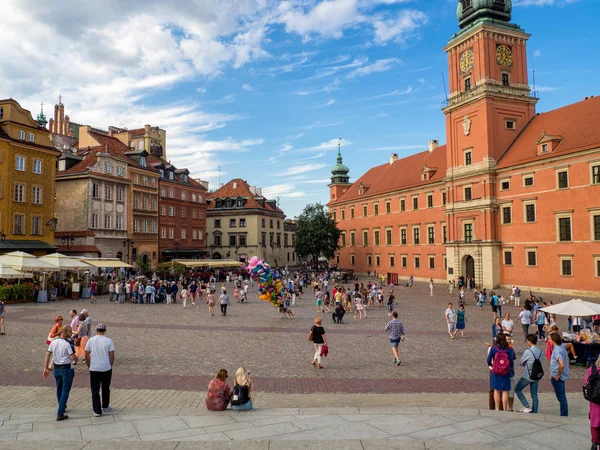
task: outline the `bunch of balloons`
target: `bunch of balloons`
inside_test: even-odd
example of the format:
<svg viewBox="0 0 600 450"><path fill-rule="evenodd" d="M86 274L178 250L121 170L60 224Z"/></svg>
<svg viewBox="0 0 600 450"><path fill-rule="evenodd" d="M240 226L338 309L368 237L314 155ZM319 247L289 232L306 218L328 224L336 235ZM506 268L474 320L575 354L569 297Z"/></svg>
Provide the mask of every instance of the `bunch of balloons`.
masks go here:
<svg viewBox="0 0 600 450"><path fill-rule="evenodd" d="M246 268L254 280L258 282L261 295L259 296L260 300L269 302L278 308L284 301L284 286L276 272L272 270L268 264L263 260L260 260L255 256L250 259L247 267Z"/></svg>

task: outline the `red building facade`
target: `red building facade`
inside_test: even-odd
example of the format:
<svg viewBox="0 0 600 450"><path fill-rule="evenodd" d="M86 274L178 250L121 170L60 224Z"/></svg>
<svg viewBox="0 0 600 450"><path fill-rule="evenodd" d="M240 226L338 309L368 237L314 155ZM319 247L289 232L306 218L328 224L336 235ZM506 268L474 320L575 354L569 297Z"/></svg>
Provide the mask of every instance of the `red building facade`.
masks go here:
<svg viewBox="0 0 600 450"><path fill-rule="evenodd" d="M160 171L161 175L159 182L159 251L161 261L167 261L178 258L183 259L199 258L208 255L206 247L206 213L207 205L206 201L207 187L190 177L188 169L179 169L157 157L151 157L149 161L150 166Z"/></svg>
<svg viewBox="0 0 600 450"><path fill-rule="evenodd" d="M329 208L343 232L342 245L335 262L359 272L375 271L389 275L390 280L407 278L412 275L417 279L445 281L461 276L473 276L477 284L490 288L515 285L526 288L587 293L600 291L600 141L600 98L593 98L545 113L535 114L536 94L529 88L526 49L529 34L510 22L511 3L502 1L473 3L467 0L459 3L458 11L460 30L444 48L448 55L450 94L442 109L446 117L446 145L438 146L437 141L430 141L429 150L401 159L392 154L389 162L371 169L353 183L349 182L347 167L342 164L341 155L332 171Z"/></svg>

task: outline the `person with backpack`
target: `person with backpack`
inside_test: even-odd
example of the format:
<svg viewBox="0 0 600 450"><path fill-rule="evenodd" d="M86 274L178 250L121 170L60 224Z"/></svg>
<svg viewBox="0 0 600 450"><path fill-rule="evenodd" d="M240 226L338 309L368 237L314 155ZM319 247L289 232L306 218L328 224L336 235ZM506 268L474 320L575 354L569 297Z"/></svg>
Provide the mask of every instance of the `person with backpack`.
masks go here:
<svg viewBox="0 0 600 450"><path fill-rule="evenodd" d="M525 350L520 360L520 365L523 366L523 373L515 387L515 393L523 405L521 412L528 413L532 413L536 414L538 411L538 392L539 380L543 377L544 373L541 361L543 355L541 350L537 346L538 337L534 334L528 334L527 339L528 349ZM530 390L532 399L532 406L530 406L522 391L526 386L530 386Z"/></svg>
<svg viewBox="0 0 600 450"><path fill-rule="evenodd" d="M508 411L508 395L511 388L511 384L510 380L514 365L515 354L513 350L509 345L506 336L501 332L496 338L496 342L489 352L487 359L487 365L492 367L491 382L491 388L494 389L494 398L496 410L500 410L500 401L504 411Z"/></svg>
<svg viewBox="0 0 600 450"><path fill-rule="evenodd" d="M252 381L250 378L250 374L244 367L240 367L236 372L236 377L233 382L234 386L231 400L232 410L245 411L252 409L252 402L250 394L252 390Z"/></svg>
<svg viewBox="0 0 600 450"><path fill-rule="evenodd" d="M599 373L600 363L600 358L598 358L594 365L590 366L584 379L584 397L590 402L590 410L589 415L591 435L592 445L593 450L600 450L600 377Z"/></svg>

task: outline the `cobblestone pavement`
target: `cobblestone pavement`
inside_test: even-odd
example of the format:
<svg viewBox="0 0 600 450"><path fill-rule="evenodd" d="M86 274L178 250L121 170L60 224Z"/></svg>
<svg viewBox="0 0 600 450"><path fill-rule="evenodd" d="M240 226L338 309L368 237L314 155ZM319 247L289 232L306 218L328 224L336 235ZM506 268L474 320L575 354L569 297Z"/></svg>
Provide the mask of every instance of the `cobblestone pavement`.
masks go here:
<svg viewBox="0 0 600 450"><path fill-rule="evenodd" d="M316 314L312 297L307 292L294 309L295 317L283 321L276 309L267 303L258 301L254 292L250 296L250 304L230 304L227 317L209 316L205 307L183 309L181 304L163 305L112 304L103 296L94 304L81 300L67 300L56 303L9 305L6 312L7 335L0 337L0 385L51 386L53 382L42 378L40 371L46 348L44 342L57 314L67 316L70 309L89 308L94 324L102 321L108 325L107 335L113 339L117 349L113 386L117 389L159 389L177 391L200 391L205 389L208 381L222 366L232 374L241 365L251 370L257 391L291 393L331 392L374 393L399 392L482 392L487 390L489 372L485 364L486 350L484 343L491 340L491 313L488 306L481 310L468 298L466 337L450 340L445 332L446 326L443 314L449 299L445 292L431 298L427 286L418 283L414 289L397 287L398 310L406 328L407 339L400 347L402 366L392 366L388 334L382 331L389 318L385 308L369 308L367 319L359 321L347 316L345 325L333 325L328 314ZM331 354L322 362L326 370L316 370L310 365L314 351L312 344L307 341L308 332L316 315L323 317ZM573 366L568 388L572 392L579 392L585 369ZM87 387L87 368L79 364L74 386ZM526 345L517 337L516 349L518 357ZM546 300L563 301L569 298L543 294ZM504 310L516 315L520 309L505 305ZM541 392L551 391L546 378L541 385ZM566 329L566 319L559 317L559 326Z"/></svg>
<svg viewBox="0 0 600 450"><path fill-rule="evenodd" d="M48 441L60 441L63 446L72 449L176 449L196 448L219 449L227 448L272 450L279 449L421 449L471 449L494 448L521 449L584 449L590 445L588 419L580 418L498 412L465 408L415 407L397 407L261 408L245 412L225 411L218 413L185 408L167 409L115 409L98 417L91 417L88 410L69 409L70 419L62 422L56 422L53 417L54 409L0 408L0 439L3 449L39 449L40 440L48 448ZM188 444L189 441L204 441L201 445Z"/></svg>

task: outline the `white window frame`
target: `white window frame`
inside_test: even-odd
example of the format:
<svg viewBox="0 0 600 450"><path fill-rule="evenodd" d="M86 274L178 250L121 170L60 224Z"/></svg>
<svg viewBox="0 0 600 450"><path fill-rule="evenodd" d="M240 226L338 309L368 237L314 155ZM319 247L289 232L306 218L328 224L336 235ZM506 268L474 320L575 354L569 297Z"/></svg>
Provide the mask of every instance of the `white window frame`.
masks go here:
<svg viewBox="0 0 600 450"><path fill-rule="evenodd" d="M538 267L539 263L538 256L538 251L537 247L525 247L525 266L528 267ZM530 265L529 262L529 253L531 253L531 252L535 253L535 257L536 263L535 265Z"/></svg>
<svg viewBox="0 0 600 450"><path fill-rule="evenodd" d="M473 153L472 148L468 148L463 150L463 164L464 166L468 166L473 165ZM470 154L470 162L468 165L467 162L467 154Z"/></svg>
<svg viewBox="0 0 600 450"><path fill-rule="evenodd" d="M22 172L26 171L26 157L21 155L16 155L15 162L15 170L18 171ZM21 169L20 166L19 161L22 161Z"/></svg>
<svg viewBox="0 0 600 450"><path fill-rule="evenodd" d="M473 219L463 220L462 219L461 224L462 242L467 242L466 240L465 225L471 225L472 236L471 237L471 242L476 241L475 230L475 222Z"/></svg>
<svg viewBox="0 0 600 450"><path fill-rule="evenodd" d="M596 278L600 278L600 255L593 255L594 259L594 264L593 269L594 275Z"/></svg>
<svg viewBox="0 0 600 450"><path fill-rule="evenodd" d="M43 203L43 190L42 186L32 186L32 204L38 205L42 205Z"/></svg>
<svg viewBox="0 0 600 450"><path fill-rule="evenodd" d="M110 214L106 214L104 217L104 228L107 229L112 229L112 215Z"/></svg>
<svg viewBox="0 0 600 450"><path fill-rule="evenodd" d="M573 218L573 211L565 211L561 212L555 212L555 217L556 239L556 243L574 242ZM560 218L570 218L570 235L571 239L566 241L560 241Z"/></svg>
<svg viewBox="0 0 600 450"><path fill-rule="evenodd" d="M528 188L536 186L535 185L535 175L532 173L528 173L530 174L524 174L522 177L522 185L524 188ZM528 179L531 178L532 180L532 184L527 186L526 181Z"/></svg>
<svg viewBox="0 0 600 450"><path fill-rule="evenodd" d="M533 224L538 222L537 202L534 198L533 200L523 200L523 223L526 224ZM527 218L527 206L528 206L533 204L534 208L535 216L535 220L533 221L528 221Z"/></svg>
<svg viewBox="0 0 600 450"><path fill-rule="evenodd" d="M18 235L25 235L26 233L25 218L25 214L18 213L13 215L13 234ZM17 230L17 222L16 218L20 216L20 230ZM19 232L16 231L21 231Z"/></svg>
<svg viewBox="0 0 600 450"><path fill-rule="evenodd" d="M433 224L426 226L427 230L427 244L430 245L435 245L435 237L436 239L435 232L435 225ZM433 229L433 243L430 243L429 240L430 230Z"/></svg>
<svg viewBox="0 0 600 450"><path fill-rule="evenodd" d="M514 216L513 212L512 203L502 203L498 206L500 207L500 214L501 224L504 225L510 225L514 223ZM510 209L511 221L509 222L505 222L504 211L505 207Z"/></svg>
<svg viewBox="0 0 600 450"><path fill-rule="evenodd" d="M99 214L92 214L91 221L91 228L97 229L98 227L99 229Z"/></svg>
<svg viewBox="0 0 600 450"><path fill-rule="evenodd" d="M569 170L569 168L563 168L565 167L558 169L556 169L556 189L559 190L565 190L570 188L571 186L571 180ZM566 173L567 175L567 187L559 187L559 174L561 174L562 173Z"/></svg>
<svg viewBox="0 0 600 450"><path fill-rule="evenodd" d="M590 178L590 185L600 185L600 160L597 160L589 162ZM599 174L599 178L598 183L594 183L593 168L598 167Z"/></svg>
<svg viewBox="0 0 600 450"><path fill-rule="evenodd" d="M421 269L421 265L420 254L415 254L417 255L413 255L413 267L416 269ZM418 261L418 265L417 263Z"/></svg>
<svg viewBox="0 0 600 450"><path fill-rule="evenodd" d="M35 235L39 236L43 234L42 231L42 224L41 226L42 217L38 215L33 215L31 218L31 235Z"/></svg>
<svg viewBox="0 0 600 450"><path fill-rule="evenodd" d="M510 190L511 180L510 178L506 178L499 180L500 186L500 191L506 191ZM503 183L508 183L508 187L507 188L503 188Z"/></svg>
<svg viewBox="0 0 600 450"><path fill-rule="evenodd" d="M573 256L571 255L559 255L559 272L560 276L567 277L573 277L574 275L574 271ZM564 274L563 271L563 261L570 261L571 269L571 273L569 274Z"/></svg>
<svg viewBox="0 0 600 450"><path fill-rule="evenodd" d="M368 230L362 230L362 245L363 247L367 247L369 244L368 234L369 234ZM365 238L366 235L366 240Z"/></svg>
<svg viewBox="0 0 600 450"><path fill-rule="evenodd" d="M117 166L117 176L122 177L124 176L124 168L121 166Z"/></svg>
<svg viewBox="0 0 600 450"><path fill-rule="evenodd" d="M351 254L350 257L350 262L353 267L355 264L355 254Z"/></svg>
<svg viewBox="0 0 600 450"><path fill-rule="evenodd" d="M594 217L596 216L600 216L600 208L589 209L590 217L590 240L593 242L600 242L600 240L595 239L594 226Z"/></svg>
<svg viewBox="0 0 600 450"><path fill-rule="evenodd" d="M25 140L26 134L25 136L25 131L23 130L19 130L19 139L21 140Z"/></svg>
<svg viewBox="0 0 600 450"><path fill-rule="evenodd" d="M42 174L42 170L43 166L42 160L38 159L34 159L33 164L33 173L36 174Z"/></svg>
<svg viewBox="0 0 600 450"><path fill-rule="evenodd" d="M108 162L106 162L105 165L105 173L108 174L112 174L112 164Z"/></svg>
<svg viewBox="0 0 600 450"><path fill-rule="evenodd" d="M28 134L28 141L34 143L35 141L35 134L30 132Z"/></svg>
<svg viewBox="0 0 600 450"><path fill-rule="evenodd" d="M473 188L471 184L469 184L463 186L463 201L472 201L473 199ZM466 196L467 190L468 188L470 192L470 198L471 199L467 200L467 194Z"/></svg>
<svg viewBox="0 0 600 450"><path fill-rule="evenodd" d="M116 218L115 229L119 230L123 230L123 216L121 215L117 215Z"/></svg>
<svg viewBox="0 0 600 450"><path fill-rule="evenodd" d="M513 266L514 264L514 253L513 248L506 248L502 250L503 254L502 259L502 264L506 266ZM506 263L506 254L509 254L510 252L511 258L511 263L509 264Z"/></svg>

